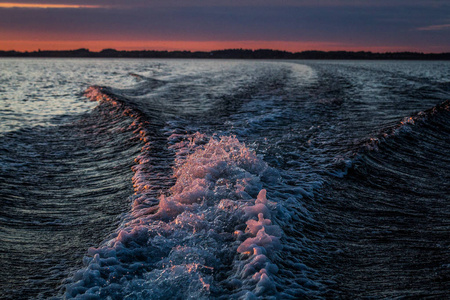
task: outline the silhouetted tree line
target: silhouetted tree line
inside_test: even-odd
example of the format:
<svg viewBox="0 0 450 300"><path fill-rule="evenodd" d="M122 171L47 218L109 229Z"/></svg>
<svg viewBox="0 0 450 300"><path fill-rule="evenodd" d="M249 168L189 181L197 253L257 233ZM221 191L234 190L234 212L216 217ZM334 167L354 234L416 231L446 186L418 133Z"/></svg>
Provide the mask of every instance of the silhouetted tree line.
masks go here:
<svg viewBox="0 0 450 300"><path fill-rule="evenodd" d="M42 51L25 52L11 51L0 51L0 57L45 57L84 58L197 58L208 59L212 58L219 59L330 59L375 60L379 59L402 60L450 60L450 53L429 53L407 52L395 52L377 53L362 51L357 52L341 51L313 51L293 52L265 49L254 50L238 49L231 49L211 51L207 52L201 51L194 52L188 51L156 51L150 50L120 51L113 49L107 49L97 52L93 52L83 48L75 50L66 50L52 51L48 50Z"/></svg>

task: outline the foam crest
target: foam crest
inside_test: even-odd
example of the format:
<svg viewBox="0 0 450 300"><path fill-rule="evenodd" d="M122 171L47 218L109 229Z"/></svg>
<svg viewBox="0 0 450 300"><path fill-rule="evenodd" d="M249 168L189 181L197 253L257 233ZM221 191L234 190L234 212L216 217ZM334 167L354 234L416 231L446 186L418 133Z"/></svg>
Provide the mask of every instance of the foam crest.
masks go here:
<svg viewBox="0 0 450 300"><path fill-rule="evenodd" d="M378 137L371 138L365 142L365 149L371 151L373 150L378 151L378 145L384 142L388 139L396 136L403 132L410 132L413 126L420 124L434 117L443 112L450 110L450 100L447 100L425 111L421 111L411 116L403 118L398 124L388 129L381 132Z"/></svg>
<svg viewBox="0 0 450 300"><path fill-rule="evenodd" d="M427 110L419 112L411 116L405 117L395 125L380 131L375 137L371 137L359 143L355 151L348 157L344 158L340 158L335 161L335 165L339 167L339 169L328 172L333 176L340 177L347 175L349 169L353 167L355 163L359 161L364 153L372 151L379 151L380 146L389 142L391 139L396 138L404 134L411 133L415 127L420 126L436 117L444 113L448 113L450 110L450 100L447 100Z"/></svg>
<svg viewBox="0 0 450 300"><path fill-rule="evenodd" d="M272 262L272 258L282 247L280 240L283 231L270 219L277 214L279 204L268 200L266 191L263 187L262 178L274 178L272 169L249 148L232 136L208 136L198 133L186 136L174 134L169 137L170 149L175 152L176 158L173 174L176 184L158 198L153 197L150 175L154 171L151 160L152 145L143 125L138 123L137 133L144 143L141 154L136 158L137 165L133 167L135 174L133 178L135 194L132 198L131 210L118 231L100 247L89 249L85 262L85 267L68 280L66 287L66 298L101 297L123 298L130 297L139 299L150 298L191 298L200 299L218 295L228 295L235 298L247 298L277 296L275 279L279 268ZM91 98L104 100L105 95L94 89L89 92Z"/></svg>

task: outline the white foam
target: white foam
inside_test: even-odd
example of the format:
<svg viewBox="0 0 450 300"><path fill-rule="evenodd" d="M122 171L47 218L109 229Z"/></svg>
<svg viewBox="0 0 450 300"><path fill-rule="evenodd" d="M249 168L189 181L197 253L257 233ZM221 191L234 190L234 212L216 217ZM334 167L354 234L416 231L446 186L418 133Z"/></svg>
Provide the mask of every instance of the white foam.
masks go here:
<svg viewBox="0 0 450 300"><path fill-rule="evenodd" d="M172 134L168 140L177 157L173 172L176 182L165 195L160 195L158 205L154 206L156 199L149 196L148 190L152 188L150 182L146 179L151 171L151 145L144 130L138 130L144 145L141 155L136 158L137 166L133 167L135 173L133 180L136 194L133 198L131 211L118 231L111 239L98 248L90 248L85 259L86 267L75 274L66 284L66 298L80 298L93 296L122 298L128 296L138 298L192 298L199 299L216 294L231 293L230 296L247 298L277 295L275 279L278 269L270 258L283 247L280 242L283 230L273 223L272 216L277 214L279 204L269 201L260 179L272 171L255 153L234 137L210 137L197 133L191 136ZM90 95L94 98L105 97L93 90Z"/></svg>

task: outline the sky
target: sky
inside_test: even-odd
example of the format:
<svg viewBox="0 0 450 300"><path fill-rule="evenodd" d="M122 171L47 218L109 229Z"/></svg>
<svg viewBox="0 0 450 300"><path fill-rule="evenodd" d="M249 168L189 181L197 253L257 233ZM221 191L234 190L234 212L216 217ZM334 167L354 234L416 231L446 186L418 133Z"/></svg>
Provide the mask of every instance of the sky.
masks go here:
<svg viewBox="0 0 450 300"><path fill-rule="evenodd" d="M450 1L446 0L250 0L84 0L0 1L0 50L34 51L39 50L57 50L87 48L95 52L109 47L121 50L180 50L203 51L234 48L257 49L274 49L292 51L318 50L331 51L337 50L382 52L393 51L413 51L430 53L450 52Z"/></svg>

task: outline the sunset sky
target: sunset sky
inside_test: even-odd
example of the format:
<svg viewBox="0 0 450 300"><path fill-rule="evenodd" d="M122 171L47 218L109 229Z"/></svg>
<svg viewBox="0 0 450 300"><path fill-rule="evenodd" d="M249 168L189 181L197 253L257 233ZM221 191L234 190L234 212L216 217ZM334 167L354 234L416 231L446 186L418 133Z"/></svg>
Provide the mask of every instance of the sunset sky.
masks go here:
<svg viewBox="0 0 450 300"><path fill-rule="evenodd" d="M22 51L88 48L94 52L108 47L123 50L211 50L229 48L244 48L249 49L268 48L292 51L317 50L411 51L428 52L450 52L450 1L426 0L375 0L371 1L345 0L225 0L57 0L39 1L27 0L10 2L0 1L0 50L18 50Z"/></svg>

